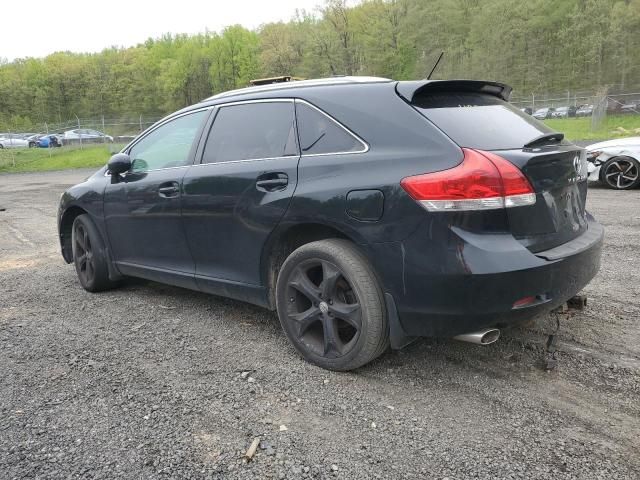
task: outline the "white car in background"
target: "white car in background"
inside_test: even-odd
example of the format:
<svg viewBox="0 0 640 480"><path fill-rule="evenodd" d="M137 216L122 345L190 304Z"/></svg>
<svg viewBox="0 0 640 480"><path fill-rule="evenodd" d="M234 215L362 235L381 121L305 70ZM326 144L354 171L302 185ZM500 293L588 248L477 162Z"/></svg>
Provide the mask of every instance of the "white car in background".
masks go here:
<svg viewBox="0 0 640 480"><path fill-rule="evenodd" d="M606 141L587 146L587 153L589 180L602 182L609 188L625 190L637 187L640 183L640 137L632 137Z"/></svg>
<svg viewBox="0 0 640 480"><path fill-rule="evenodd" d="M15 134L5 133L0 135L0 148L20 148L29 146L29 142L24 136L20 134Z"/></svg>
<svg viewBox="0 0 640 480"><path fill-rule="evenodd" d="M73 141L74 143L83 142L92 143L113 142L113 137L105 134L105 133L90 129L75 129L73 130L69 130L64 132L63 139L65 142L69 142Z"/></svg>

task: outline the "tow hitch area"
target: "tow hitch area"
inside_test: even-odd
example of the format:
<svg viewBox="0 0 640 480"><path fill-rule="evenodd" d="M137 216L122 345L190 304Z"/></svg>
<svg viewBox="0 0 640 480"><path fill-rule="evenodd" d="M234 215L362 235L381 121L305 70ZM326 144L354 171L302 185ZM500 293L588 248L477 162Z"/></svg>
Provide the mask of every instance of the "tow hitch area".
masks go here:
<svg viewBox="0 0 640 480"><path fill-rule="evenodd" d="M554 370L557 366L558 361L557 350L557 336L560 326L560 315L563 314L568 315L571 310L584 310L587 304L587 297L583 295L576 295L568 300L568 301L555 309L551 312L555 318L555 328L553 333L549 334L547 339L545 352L543 360L544 370L549 371Z"/></svg>

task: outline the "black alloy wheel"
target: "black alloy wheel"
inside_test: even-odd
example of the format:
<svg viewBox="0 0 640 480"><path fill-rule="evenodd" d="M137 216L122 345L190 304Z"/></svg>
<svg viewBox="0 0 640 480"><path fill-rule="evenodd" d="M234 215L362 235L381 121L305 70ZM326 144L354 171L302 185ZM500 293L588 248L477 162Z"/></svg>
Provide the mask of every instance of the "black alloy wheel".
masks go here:
<svg viewBox="0 0 640 480"><path fill-rule="evenodd" d="M118 282L112 281L109 277L108 259L105 247L99 232L88 214L80 214L73 220L71 240L73 259L77 275L83 288L88 291L92 292L96 292L112 288L118 285Z"/></svg>
<svg viewBox="0 0 640 480"><path fill-rule="evenodd" d="M360 367L382 354L389 346L389 336L384 299L376 276L367 260L350 241L339 239L327 239L306 244L296 250L287 258L279 272L276 291L277 308L281 324L290 341L306 360L324 368L343 371Z"/></svg>
<svg viewBox="0 0 640 480"><path fill-rule="evenodd" d="M294 327L298 341L306 345L316 354L328 358L336 358L347 354L354 346L360 334L362 325L362 311L356 294L348 281L336 265L326 260L311 259L299 264L287 281L287 295L289 299L289 307L287 311L287 319Z"/></svg>
<svg viewBox="0 0 640 480"><path fill-rule="evenodd" d="M78 276L79 276L82 284L90 284L94 282L96 270L90 236L85 226L81 223L76 223L74 226L74 233L73 237L74 245L74 253Z"/></svg>

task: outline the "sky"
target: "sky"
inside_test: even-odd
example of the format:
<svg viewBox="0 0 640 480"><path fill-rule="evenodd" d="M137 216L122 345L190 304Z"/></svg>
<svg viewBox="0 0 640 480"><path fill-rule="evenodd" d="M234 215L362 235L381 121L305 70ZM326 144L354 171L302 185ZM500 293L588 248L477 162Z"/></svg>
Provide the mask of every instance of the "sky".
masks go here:
<svg viewBox="0 0 640 480"><path fill-rule="evenodd" d="M112 46L129 47L166 33L197 33L207 31L219 31L229 25L240 24L248 28L255 28L264 23L290 20L295 14L295 9L305 9L311 12L324 0L143 0L112 0L104 1L72 0L2 0L0 11L2 22L0 29L0 57L11 61L17 58L30 57L43 57L56 51L97 52Z"/></svg>

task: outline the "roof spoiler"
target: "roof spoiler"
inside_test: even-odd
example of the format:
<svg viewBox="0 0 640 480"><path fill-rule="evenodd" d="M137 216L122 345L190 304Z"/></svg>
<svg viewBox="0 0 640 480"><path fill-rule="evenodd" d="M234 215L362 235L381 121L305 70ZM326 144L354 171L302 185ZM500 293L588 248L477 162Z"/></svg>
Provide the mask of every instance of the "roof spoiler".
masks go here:
<svg viewBox="0 0 640 480"><path fill-rule="evenodd" d="M477 92L489 94L496 96L506 101L510 98L512 88L505 84L487 81L465 80L419 80L415 81L399 81L396 85L396 90L399 96L411 103L416 96L423 93L455 92Z"/></svg>

